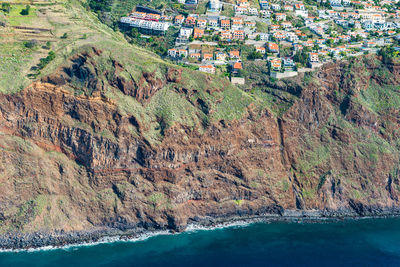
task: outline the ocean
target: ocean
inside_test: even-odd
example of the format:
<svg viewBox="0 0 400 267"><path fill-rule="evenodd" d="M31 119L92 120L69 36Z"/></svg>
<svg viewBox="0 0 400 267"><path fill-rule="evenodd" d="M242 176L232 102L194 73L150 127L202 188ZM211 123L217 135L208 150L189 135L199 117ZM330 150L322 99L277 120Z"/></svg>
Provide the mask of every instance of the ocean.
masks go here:
<svg viewBox="0 0 400 267"><path fill-rule="evenodd" d="M400 266L400 219L376 219L348 220L339 222L319 223L257 223L205 230L192 230L177 234L163 234L136 241L123 241L86 246L72 246L60 249L0 253L0 266L110 266L261 266Z"/></svg>

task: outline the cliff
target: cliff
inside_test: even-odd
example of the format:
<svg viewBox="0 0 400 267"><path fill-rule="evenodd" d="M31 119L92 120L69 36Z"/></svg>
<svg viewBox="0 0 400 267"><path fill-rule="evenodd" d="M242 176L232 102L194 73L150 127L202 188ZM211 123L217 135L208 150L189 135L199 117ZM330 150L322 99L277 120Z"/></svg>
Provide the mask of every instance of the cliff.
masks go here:
<svg viewBox="0 0 400 267"><path fill-rule="evenodd" d="M399 67L395 65L384 65L377 58L368 57L327 65L313 74L286 81L272 82L260 74L263 67L255 65L249 84L250 91L239 99L246 107L237 119L231 116L221 119L221 105L229 96L215 97L229 89L201 86L185 87L182 74L185 70L169 67L160 75L143 72L140 78L122 76L125 67L112 57L108 63L113 72L100 71L97 63L105 53L93 47L73 56L50 75L34 82L18 93L0 95L0 181L0 218L2 234L65 231L85 231L105 227L125 230L139 228L183 230L189 222L213 218L273 214L280 216L287 210L318 210L327 216L378 215L385 211L397 212L399 205L399 112ZM172 119L168 119L170 109L164 110L160 101L152 102L162 93L163 100L169 92L173 93L178 102L172 104L184 110ZM127 98L136 104L120 106ZM149 106L155 107L152 117L148 110ZM119 102L115 100L115 94L120 96ZM249 101L247 94L255 96Z"/></svg>

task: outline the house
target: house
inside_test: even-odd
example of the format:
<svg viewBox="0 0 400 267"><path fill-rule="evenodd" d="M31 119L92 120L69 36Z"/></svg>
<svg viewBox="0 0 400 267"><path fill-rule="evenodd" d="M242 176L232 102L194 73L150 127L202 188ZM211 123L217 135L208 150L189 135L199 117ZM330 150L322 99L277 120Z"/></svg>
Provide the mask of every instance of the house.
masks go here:
<svg viewBox="0 0 400 267"><path fill-rule="evenodd" d="M209 16L208 21L208 26L212 28L217 28L219 24L218 23L218 19L216 18L210 18Z"/></svg>
<svg viewBox="0 0 400 267"><path fill-rule="evenodd" d="M209 53L203 53L202 57L204 61L205 60L213 60L213 54Z"/></svg>
<svg viewBox="0 0 400 267"><path fill-rule="evenodd" d="M266 49L263 47L256 47L256 52L258 52L262 54L265 54L266 53Z"/></svg>
<svg viewBox="0 0 400 267"><path fill-rule="evenodd" d="M193 29L191 28L181 28L180 31L179 36L182 38L189 39L189 38L192 34L193 33Z"/></svg>
<svg viewBox="0 0 400 267"><path fill-rule="evenodd" d="M235 6L235 15L242 15L248 12L248 11L247 7L241 6Z"/></svg>
<svg viewBox="0 0 400 267"><path fill-rule="evenodd" d="M208 73L213 74L215 73L215 67L211 65L203 65L199 67L199 71Z"/></svg>
<svg viewBox="0 0 400 267"><path fill-rule="evenodd" d="M181 58L189 56L188 55L188 51L185 49L180 49L179 48L178 53Z"/></svg>
<svg viewBox="0 0 400 267"><path fill-rule="evenodd" d="M260 0L260 6L262 10L266 10L270 9L269 2L265 0Z"/></svg>
<svg viewBox="0 0 400 267"><path fill-rule="evenodd" d="M284 13L275 13L275 17L277 21L285 21L286 19L286 14Z"/></svg>
<svg viewBox="0 0 400 267"><path fill-rule="evenodd" d="M240 59L240 52L237 50L233 50L229 52L229 57L232 59Z"/></svg>
<svg viewBox="0 0 400 267"><path fill-rule="evenodd" d="M221 8L222 5L221 4L219 0L210 0L209 5L209 11L212 12L219 12Z"/></svg>
<svg viewBox="0 0 400 267"><path fill-rule="evenodd" d="M281 25L283 28L284 29L288 29L292 28L292 23L287 21L285 21L281 23Z"/></svg>
<svg viewBox="0 0 400 267"><path fill-rule="evenodd" d="M293 59L289 58L284 58L283 61L283 68L289 70L289 69L293 69L295 67L295 63L294 63Z"/></svg>
<svg viewBox="0 0 400 267"><path fill-rule="evenodd" d="M177 54L177 49L173 48L171 49L169 49L168 52L168 56L175 58Z"/></svg>
<svg viewBox="0 0 400 267"><path fill-rule="evenodd" d="M245 24L246 27L256 27L256 22L252 21L246 21Z"/></svg>
<svg viewBox="0 0 400 267"><path fill-rule="evenodd" d="M272 58L268 61L270 62L271 69L275 71L279 71L281 68L282 64L282 60L279 58Z"/></svg>
<svg viewBox="0 0 400 267"><path fill-rule="evenodd" d="M260 35L260 40L264 41L268 41L269 39L269 34L267 33L261 32L256 34L258 34L259 37Z"/></svg>
<svg viewBox="0 0 400 267"><path fill-rule="evenodd" d="M249 0L237 0L237 5L243 7L248 7L250 5L248 1Z"/></svg>
<svg viewBox="0 0 400 267"><path fill-rule="evenodd" d="M190 26L194 26L196 23L196 17L188 16L185 21L185 25L186 24Z"/></svg>
<svg viewBox="0 0 400 267"><path fill-rule="evenodd" d="M244 40L245 38L245 34L243 30L237 30L233 31L232 39L240 40Z"/></svg>
<svg viewBox="0 0 400 267"><path fill-rule="evenodd" d="M329 0L331 7L342 7L342 5L341 0Z"/></svg>
<svg viewBox="0 0 400 267"><path fill-rule="evenodd" d="M232 33L230 31L226 30L227 31L221 31L220 35L221 39L226 40L231 40L232 38Z"/></svg>
<svg viewBox="0 0 400 267"><path fill-rule="evenodd" d="M248 14L253 16L257 16L258 15L258 11L257 8L255 8L249 7L248 10Z"/></svg>
<svg viewBox="0 0 400 267"><path fill-rule="evenodd" d="M204 29L195 28L193 32L193 38L196 39L200 38L204 36Z"/></svg>
<svg viewBox="0 0 400 267"><path fill-rule="evenodd" d="M175 17L175 24L178 25L182 25L185 19L184 16L180 15L179 15Z"/></svg>
<svg viewBox="0 0 400 267"><path fill-rule="evenodd" d="M273 3L270 5L272 10L277 11L281 10L281 6L280 5L276 3Z"/></svg>
<svg viewBox="0 0 400 267"><path fill-rule="evenodd" d="M284 8L285 11L293 12L294 10L293 6L291 5L285 5Z"/></svg>
<svg viewBox="0 0 400 267"><path fill-rule="evenodd" d="M236 73L241 70L243 69L242 63L240 62L235 62L233 65L233 72L237 72Z"/></svg>
<svg viewBox="0 0 400 267"><path fill-rule="evenodd" d="M271 24L269 28L271 29L269 30L273 32L279 30L280 26L281 25L275 24L272 24L272 26Z"/></svg>
<svg viewBox="0 0 400 267"><path fill-rule="evenodd" d="M260 13L261 17L266 18L270 18L272 13L271 11L267 10L261 10Z"/></svg>
<svg viewBox="0 0 400 267"><path fill-rule="evenodd" d="M273 53L277 53L279 52L279 48L278 44L271 42L269 42L268 45L268 50Z"/></svg>
<svg viewBox="0 0 400 267"><path fill-rule="evenodd" d="M220 26L222 29L229 30L230 28L230 20L229 20L224 19L220 21Z"/></svg>
<svg viewBox="0 0 400 267"><path fill-rule="evenodd" d="M304 4L300 3L296 4L295 5L295 15L298 16L305 18L309 17L308 16L308 11L306 9Z"/></svg>
<svg viewBox="0 0 400 267"><path fill-rule="evenodd" d="M198 19L197 22L197 27L201 28L205 28L207 24L207 20L205 19Z"/></svg>
<svg viewBox="0 0 400 267"><path fill-rule="evenodd" d="M319 58L318 53L316 53L310 52L309 55L309 63L317 63L319 62Z"/></svg>
<svg viewBox="0 0 400 267"><path fill-rule="evenodd" d="M298 10L306 10L305 5L302 3L298 3L296 4L295 5L295 9Z"/></svg>
<svg viewBox="0 0 400 267"><path fill-rule="evenodd" d="M243 20L240 18L232 18L232 30L242 30L243 28Z"/></svg>
<svg viewBox="0 0 400 267"><path fill-rule="evenodd" d="M287 32L286 35L286 40L293 43L298 41L299 38L298 37L294 32Z"/></svg>
<svg viewBox="0 0 400 267"><path fill-rule="evenodd" d="M220 52L216 52L215 55L216 60L221 61L225 61L227 57L226 53L222 52L218 51Z"/></svg>
<svg viewBox="0 0 400 267"><path fill-rule="evenodd" d="M273 32L273 37L278 40L284 40L286 37L286 33L284 32L275 32L274 34Z"/></svg>
<svg viewBox="0 0 400 267"><path fill-rule="evenodd" d="M189 57L195 59L200 59L201 58L201 54L199 53L191 53L190 52Z"/></svg>

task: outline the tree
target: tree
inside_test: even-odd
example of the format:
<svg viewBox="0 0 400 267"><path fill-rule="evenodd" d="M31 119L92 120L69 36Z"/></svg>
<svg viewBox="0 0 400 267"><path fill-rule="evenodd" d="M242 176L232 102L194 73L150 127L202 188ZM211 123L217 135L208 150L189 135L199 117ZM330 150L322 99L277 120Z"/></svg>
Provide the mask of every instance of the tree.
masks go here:
<svg viewBox="0 0 400 267"><path fill-rule="evenodd" d="M260 35L257 35L255 39L256 41L260 41L261 39Z"/></svg>
<svg viewBox="0 0 400 267"><path fill-rule="evenodd" d="M93 11L102 12L110 12L111 10L112 0L89 0L89 6Z"/></svg>
<svg viewBox="0 0 400 267"><path fill-rule="evenodd" d="M65 32L61 37L61 39L67 39L68 38L68 34Z"/></svg>
<svg viewBox="0 0 400 267"><path fill-rule="evenodd" d="M297 51L293 58L294 61L299 63L303 65L304 66L306 65L308 60L308 55L307 53L304 49L302 50Z"/></svg>
<svg viewBox="0 0 400 267"><path fill-rule="evenodd" d="M254 51L252 51L252 52L248 54L247 58L250 60L258 59L263 58L263 56L260 52Z"/></svg>

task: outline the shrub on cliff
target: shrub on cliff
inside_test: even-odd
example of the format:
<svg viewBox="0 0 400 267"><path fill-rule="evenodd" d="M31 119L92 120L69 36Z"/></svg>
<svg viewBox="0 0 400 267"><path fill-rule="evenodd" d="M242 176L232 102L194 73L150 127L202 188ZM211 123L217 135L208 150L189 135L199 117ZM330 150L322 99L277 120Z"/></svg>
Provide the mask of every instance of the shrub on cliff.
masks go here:
<svg viewBox="0 0 400 267"><path fill-rule="evenodd" d="M21 15L26 16L24 15L29 15L30 7L29 5L26 5L25 9L22 9L20 13Z"/></svg>

